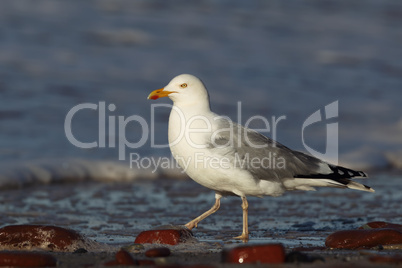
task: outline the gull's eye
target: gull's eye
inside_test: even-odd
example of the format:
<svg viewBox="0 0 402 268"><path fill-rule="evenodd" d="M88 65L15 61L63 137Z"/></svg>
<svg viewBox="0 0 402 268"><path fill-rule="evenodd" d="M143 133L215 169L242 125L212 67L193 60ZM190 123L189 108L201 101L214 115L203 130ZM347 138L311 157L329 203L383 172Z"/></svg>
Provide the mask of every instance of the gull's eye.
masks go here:
<svg viewBox="0 0 402 268"><path fill-rule="evenodd" d="M187 87L187 83L184 83L179 86L182 88L186 88Z"/></svg>

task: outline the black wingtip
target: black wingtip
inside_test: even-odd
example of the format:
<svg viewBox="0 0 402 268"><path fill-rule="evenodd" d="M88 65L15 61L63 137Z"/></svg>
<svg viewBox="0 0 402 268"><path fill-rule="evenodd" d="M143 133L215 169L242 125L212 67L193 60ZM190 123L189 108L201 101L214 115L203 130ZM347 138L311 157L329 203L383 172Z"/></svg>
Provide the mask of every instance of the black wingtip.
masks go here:
<svg viewBox="0 0 402 268"><path fill-rule="evenodd" d="M357 171L340 166L337 166L329 164L328 166L331 170L333 172L325 174L319 173L313 174L299 175L293 176L296 178L313 178L326 179L330 179L338 181L343 179L360 178L366 178L368 177L366 173L362 171Z"/></svg>
<svg viewBox="0 0 402 268"><path fill-rule="evenodd" d="M364 178L368 177L366 173L362 171L357 171L340 166L329 165L329 166L333 173L331 174L337 175L338 178L349 178L360 177Z"/></svg>

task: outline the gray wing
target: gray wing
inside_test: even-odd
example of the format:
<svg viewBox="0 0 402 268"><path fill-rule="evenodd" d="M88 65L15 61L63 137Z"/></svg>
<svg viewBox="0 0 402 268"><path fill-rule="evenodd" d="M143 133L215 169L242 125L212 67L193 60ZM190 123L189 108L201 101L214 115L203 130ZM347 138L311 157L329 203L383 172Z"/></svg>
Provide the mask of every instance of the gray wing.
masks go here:
<svg viewBox="0 0 402 268"><path fill-rule="evenodd" d="M217 122L219 126L219 130L217 134L211 137L211 141L209 147L222 155L231 159L231 163L236 166L249 171L255 178L263 180L271 180L280 181L284 179L295 178L329 179L336 181L345 185L349 182L348 178L355 177L366 177L365 173L359 171L355 171L342 167L329 164L319 159L304 153L292 150L285 146L253 130L248 129L225 118L218 118ZM264 157L266 161L263 161Z"/></svg>

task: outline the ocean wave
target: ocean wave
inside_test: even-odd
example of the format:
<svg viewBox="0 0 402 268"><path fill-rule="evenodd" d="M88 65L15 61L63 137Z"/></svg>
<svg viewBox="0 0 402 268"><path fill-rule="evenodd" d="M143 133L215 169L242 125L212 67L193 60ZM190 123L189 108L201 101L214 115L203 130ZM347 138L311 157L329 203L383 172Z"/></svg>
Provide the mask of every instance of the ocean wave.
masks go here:
<svg viewBox="0 0 402 268"><path fill-rule="evenodd" d="M80 182L90 181L109 182L128 182L140 179L146 179L150 180L162 177L186 178L185 174L177 168L163 169L150 167L146 168L132 168L129 165L114 161L96 160L73 158L71 159L44 159L32 161L6 163L0 164L0 189L20 188L35 185L57 183Z"/></svg>

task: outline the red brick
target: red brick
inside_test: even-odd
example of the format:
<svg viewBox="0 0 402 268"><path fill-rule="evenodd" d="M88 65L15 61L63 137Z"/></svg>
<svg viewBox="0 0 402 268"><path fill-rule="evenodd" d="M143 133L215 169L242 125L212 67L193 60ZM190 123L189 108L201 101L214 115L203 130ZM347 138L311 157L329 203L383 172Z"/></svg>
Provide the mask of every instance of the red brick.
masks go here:
<svg viewBox="0 0 402 268"><path fill-rule="evenodd" d="M147 260L135 259L126 251L122 249L121 250L117 252L115 256L115 260L107 261L109 262L104 263L104 266L138 266L149 265L153 265L156 263L151 260Z"/></svg>
<svg viewBox="0 0 402 268"><path fill-rule="evenodd" d="M145 254L148 257L165 257L170 256L171 252L169 248L164 247L161 247L157 248L152 248L146 251Z"/></svg>
<svg viewBox="0 0 402 268"><path fill-rule="evenodd" d="M225 250L223 253L223 261L227 263L284 263L285 259L285 251L283 245L279 244L265 244L261 245L240 246L229 250Z"/></svg>
<svg viewBox="0 0 402 268"><path fill-rule="evenodd" d="M136 238L136 239L134 243L145 244L143 243L160 244L164 244L175 245L181 242L184 242L188 237L192 235L191 233L192 232L185 229L161 229L157 230L150 230L141 232Z"/></svg>
<svg viewBox="0 0 402 268"><path fill-rule="evenodd" d="M398 264L402 264L402 255L384 256L379 255L375 256L372 256L368 259L372 262L377 263L383 263Z"/></svg>
<svg viewBox="0 0 402 268"><path fill-rule="evenodd" d="M0 266L6 266L29 267L51 267L56 266L57 262L55 258L49 254L45 253L28 252L22 251L17 252L0 252Z"/></svg>
<svg viewBox="0 0 402 268"><path fill-rule="evenodd" d="M402 232L394 229L385 229L379 228L377 229L365 229L351 230L339 231L332 234L328 236L326 240L325 245L330 248L347 249L370 248L382 245L402 244Z"/></svg>
<svg viewBox="0 0 402 268"><path fill-rule="evenodd" d="M21 249L40 248L50 250L56 250L60 251L71 250L75 250L75 248L70 248L73 244L84 240L84 238L77 232L73 230L67 229L61 227L41 225L9 225L11 226L6 226L0 229L0 247L12 249Z"/></svg>
<svg viewBox="0 0 402 268"><path fill-rule="evenodd" d="M115 256L117 263L121 265L136 265L137 263L128 252L124 250L121 250L117 252Z"/></svg>

